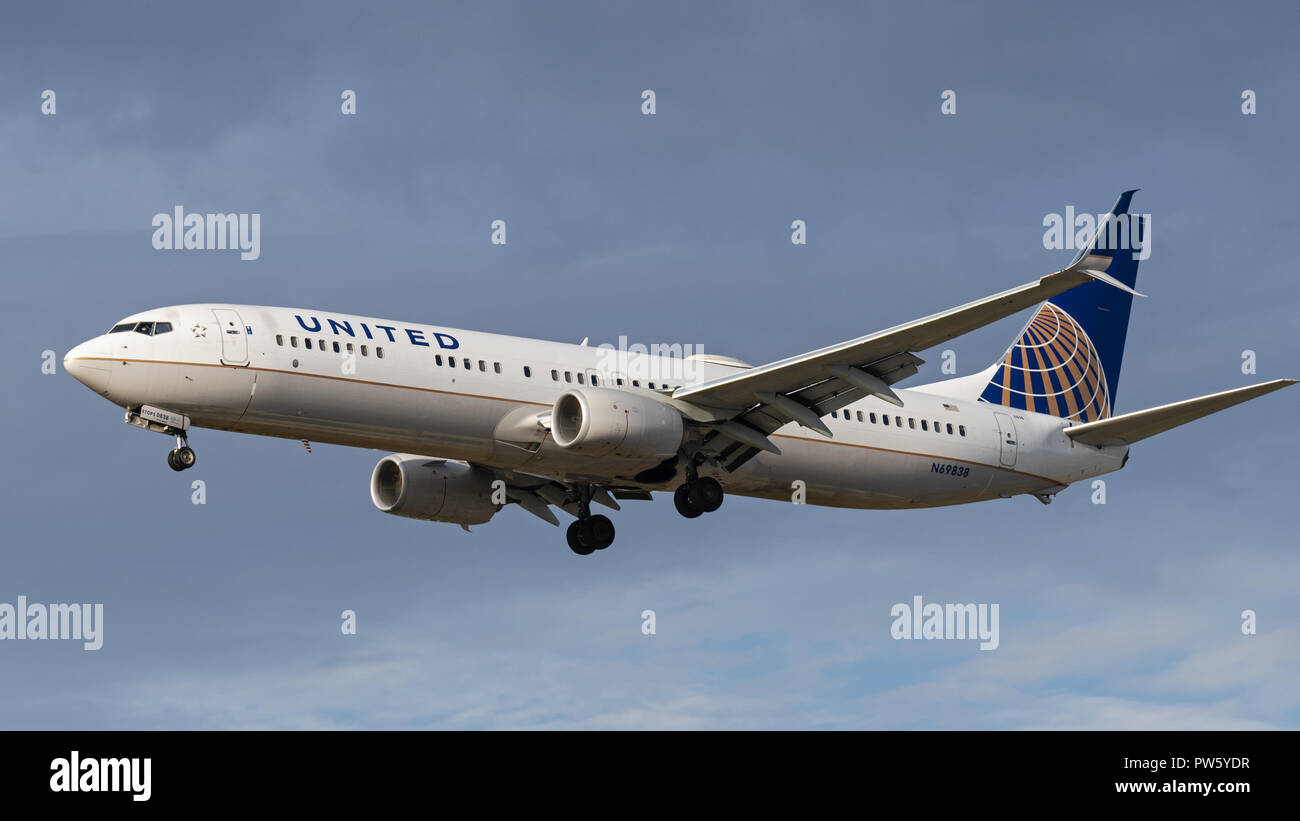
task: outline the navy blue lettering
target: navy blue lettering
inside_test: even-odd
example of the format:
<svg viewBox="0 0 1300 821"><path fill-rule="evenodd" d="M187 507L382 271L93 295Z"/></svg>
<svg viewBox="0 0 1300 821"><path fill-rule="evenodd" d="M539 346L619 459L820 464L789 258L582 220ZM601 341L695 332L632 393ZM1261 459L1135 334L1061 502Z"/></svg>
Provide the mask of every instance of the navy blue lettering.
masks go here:
<svg viewBox="0 0 1300 821"><path fill-rule="evenodd" d="M406 329L406 332L410 340L413 345L425 346L428 347L429 343L425 340L422 332L417 330L410 329Z"/></svg>
<svg viewBox="0 0 1300 821"><path fill-rule="evenodd" d="M368 327L365 323L359 323L366 336L367 339L374 339Z"/></svg>
<svg viewBox="0 0 1300 821"><path fill-rule="evenodd" d="M355 334L349 322L345 321L341 322L337 322L331 318L326 321L328 321L334 334L338 335L341 329L350 336L354 337Z"/></svg>
<svg viewBox="0 0 1300 821"><path fill-rule="evenodd" d="M311 317L315 327L310 327L305 323L300 315L295 315L295 317L302 328L307 331L312 332L317 332L321 330L321 323L315 316Z"/></svg>
<svg viewBox="0 0 1300 821"><path fill-rule="evenodd" d="M377 325L376 327L382 330L384 330L387 335L390 342L394 342L395 338L393 335L393 331L395 330L395 326L389 326Z"/></svg>
<svg viewBox="0 0 1300 821"><path fill-rule="evenodd" d="M435 332L434 335L438 343L441 348L451 350L459 347L459 343L457 339L447 334Z"/></svg>

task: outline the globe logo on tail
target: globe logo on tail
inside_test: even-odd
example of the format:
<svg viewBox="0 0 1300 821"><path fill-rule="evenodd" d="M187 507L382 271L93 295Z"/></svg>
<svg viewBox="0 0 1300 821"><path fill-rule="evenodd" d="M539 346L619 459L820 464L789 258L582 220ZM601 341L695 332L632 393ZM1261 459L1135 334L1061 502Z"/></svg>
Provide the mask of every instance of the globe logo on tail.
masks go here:
<svg viewBox="0 0 1300 821"><path fill-rule="evenodd" d="M1007 353L981 397L992 403L1082 422L1108 418L1111 414L1107 383L1099 355L1091 340L1077 321L1062 309L1050 303L1044 303Z"/></svg>

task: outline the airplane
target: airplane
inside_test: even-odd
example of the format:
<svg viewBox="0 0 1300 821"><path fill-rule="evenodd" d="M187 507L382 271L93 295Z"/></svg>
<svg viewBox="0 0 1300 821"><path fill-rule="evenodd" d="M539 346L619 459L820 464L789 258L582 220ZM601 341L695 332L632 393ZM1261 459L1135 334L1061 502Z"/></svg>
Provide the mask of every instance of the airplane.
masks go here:
<svg viewBox="0 0 1300 821"><path fill-rule="evenodd" d="M868 509L926 508L1029 495L1046 504L1069 485L1123 468L1136 442L1296 382L1285 378L1119 415L1113 413L1137 271L1144 218L1128 213L1134 191L1125 191L1069 266L1021 286L904 324L756 367L731 357L592 347L302 309L226 304L181 304L131 315L66 353L64 368L84 385L125 409L128 424L175 438L167 463L179 472L195 465L189 430L207 428L389 451L371 471L371 502L384 513L463 526L484 524L509 503L558 527L555 507L574 517L565 534L571 551L585 556L612 545L616 529L608 516L592 513L593 502L618 511L622 500L651 500L653 492L672 492L677 511L688 519L719 510L726 494L827 506ZM1037 309L1002 357L981 372L909 388L895 387L923 364L917 353L1035 305Z"/></svg>

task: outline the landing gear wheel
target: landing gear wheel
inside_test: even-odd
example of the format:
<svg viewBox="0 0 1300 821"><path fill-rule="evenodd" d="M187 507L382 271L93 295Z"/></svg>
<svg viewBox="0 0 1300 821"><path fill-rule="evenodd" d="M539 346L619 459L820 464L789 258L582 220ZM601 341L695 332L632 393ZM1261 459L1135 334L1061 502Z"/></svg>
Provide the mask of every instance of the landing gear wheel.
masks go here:
<svg viewBox="0 0 1300 821"><path fill-rule="evenodd" d="M721 507L725 494L719 482L711 477L702 477L691 483L687 492L689 499L694 506L704 512L713 512Z"/></svg>
<svg viewBox="0 0 1300 821"><path fill-rule="evenodd" d="M674 503L677 510L683 517L690 518L695 518L705 513L690 499L690 493L691 485L683 484L677 488L674 494Z"/></svg>
<svg viewBox="0 0 1300 821"><path fill-rule="evenodd" d="M576 520L569 525L566 534L566 538L569 546L573 552L579 555L590 555L596 548L593 546L589 546L583 538L584 526L585 522L582 520Z"/></svg>
<svg viewBox="0 0 1300 821"><path fill-rule="evenodd" d="M586 544L593 545L596 550L602 550L611 545L615 537L615 529L613 523L607 516L597 514L590 517L581 523L583 527L583 540Z"/></svg>
<svg viewBox="0 0 1300 821"><path fill-rule="evenodd" d="M187 446L183 446L169 452L167 459L169 466L176 471L183 471L193 466L196 461L196 456L193 450Z"/></svg>

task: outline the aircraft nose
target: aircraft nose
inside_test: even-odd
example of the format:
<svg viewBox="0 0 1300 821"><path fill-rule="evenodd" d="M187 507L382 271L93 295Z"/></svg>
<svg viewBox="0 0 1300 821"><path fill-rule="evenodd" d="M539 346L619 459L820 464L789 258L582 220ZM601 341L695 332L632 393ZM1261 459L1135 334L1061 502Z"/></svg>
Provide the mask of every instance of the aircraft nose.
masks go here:
<svg viewBox="0 0 1300 821"><path fill-rule="evenodd" d="M100 394L107 394L111 373L108 362L104 361L103 354L95 350L97 340L89 340L70 349L64 357L64 367L67 372L80 382Z"/></svg>

